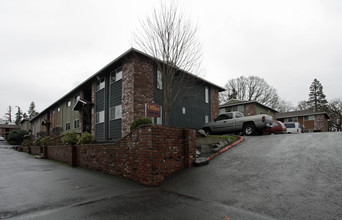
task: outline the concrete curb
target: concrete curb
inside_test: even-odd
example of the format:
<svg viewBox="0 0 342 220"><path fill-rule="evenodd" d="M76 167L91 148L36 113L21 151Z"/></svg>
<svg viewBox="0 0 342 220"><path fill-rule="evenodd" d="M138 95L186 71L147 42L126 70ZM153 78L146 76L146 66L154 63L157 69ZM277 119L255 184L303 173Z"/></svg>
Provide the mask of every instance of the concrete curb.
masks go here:
<svg viewBox="0 0 342 220"><path fill-rule="evenodd" d="M218 152L214 154L207 158L208 161L212 160L212 159L226 151L231 148L244 141L244 138L240 136L239 135L240 139L239 140L228 146L222 149Z"/></svg>

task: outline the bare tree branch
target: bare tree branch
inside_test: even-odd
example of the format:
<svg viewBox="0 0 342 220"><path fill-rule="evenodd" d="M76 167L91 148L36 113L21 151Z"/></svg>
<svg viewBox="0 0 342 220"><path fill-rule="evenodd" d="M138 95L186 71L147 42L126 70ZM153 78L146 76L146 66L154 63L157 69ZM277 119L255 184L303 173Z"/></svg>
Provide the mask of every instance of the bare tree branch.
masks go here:
<svg viewBox="0 0 342 220"><path fill-rule="evenodd" d="M192 25L191 19L186 17L185 13L180 10L178 4L166 3L162 1L158 9L154 9L151 14L144 19L140 21L141 25L133 34L133 41L138 48L155 58L156 67L162 74L162 103L165 114L165 125L168 125L170 113L173 107L177 104L178 100L182 93L182 90L186 89L194 78L188 74L183 74L186 72L199 76L201 72L201 46L197 38L197 27Z"/></svg>

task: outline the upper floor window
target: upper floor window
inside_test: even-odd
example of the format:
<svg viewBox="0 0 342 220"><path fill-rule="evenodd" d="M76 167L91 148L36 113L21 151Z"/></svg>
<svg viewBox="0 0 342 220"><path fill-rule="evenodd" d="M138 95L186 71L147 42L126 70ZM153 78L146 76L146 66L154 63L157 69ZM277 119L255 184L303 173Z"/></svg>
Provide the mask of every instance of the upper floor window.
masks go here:
<svg viewBox="0 0 342 220"><path fill-rule="evenodd" d="M71 105L71 100L68 100L66 103L66 107L70 107Z"/></svg>
<svg viewBox="0 0 342 220"><path fill-rule="evenodd" d="M101 77L96 83L96 91L98 91L104 88L105 88L105 81L104 77Z"/></svg>
<svg viewBox="0 0 342 220"><path fill-rule="evenodd" d="M157 71L157 89L162 89L162 71L161 73L158 69Z"/></svg>
<svg viewBox="0 0 342 220"><path fill-rule="evenodd" d="M75 103L78 103L76 102L80 100L80 95L78 93L75 97Z"/></svg>
<svg viewBox="0 0 342 220"><path fill-rule="evenodd" d="M57 112L60 112L61 108L59 106L57 109Z"/></svg>
<svg viewBox="0 0 342 220"><path fill-rule="evenodd" d="M111 73L111 83L113 83L122 79L122 67L120 67L118 68L112 72Z"/></svg>
<svg viewBox="0 0 342 220"><path fill-rule="evenodd" d="M209 91L208 87L205 87L205 103L209 103Z"/></svg>

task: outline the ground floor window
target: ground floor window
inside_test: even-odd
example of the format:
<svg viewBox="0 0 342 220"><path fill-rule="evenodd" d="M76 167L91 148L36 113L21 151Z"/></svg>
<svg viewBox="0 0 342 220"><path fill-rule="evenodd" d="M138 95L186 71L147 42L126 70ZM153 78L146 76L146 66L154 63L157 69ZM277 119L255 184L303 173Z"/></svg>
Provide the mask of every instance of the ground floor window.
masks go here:
<svg viewBox="0 0 342 220"><path fill-rule="evenodd" d="M96 124L100 123L104 123L104 111L99 111L101 112L97 112L95 116L95 122Z"/></svg>
<svg viewBox="0 0 342 220"><path fill-rule="evenodd" d="M67 122L66 125L66 130L70 130L70 122Z"/></svg>
<svg viewBox="0 0 342 220"><path fill-rule="evenodd" d="M208 123L209 121L209 116L207 115L205 115L205 123Z"/></svg>
<svg viewBox="0 0 342 220"><path fill-rule="evenodd" d="M75 129L79 128L79 119L78 119L74 121L74 127Z"/></svg>
<svg viewBox="0 0 342 220"><path fill-rule="evenodd" d="M304 116L304 120L306 121L311 120L315 120L315 116L311 115L313 116Z"/></svg>
<svg viewBox="0 0 342 220"><path fill-rule="evenodd" d="M121 119L122 117L122 105L117 105L119 106L112 107L110 110L110 120L112 120Z"/></svg>

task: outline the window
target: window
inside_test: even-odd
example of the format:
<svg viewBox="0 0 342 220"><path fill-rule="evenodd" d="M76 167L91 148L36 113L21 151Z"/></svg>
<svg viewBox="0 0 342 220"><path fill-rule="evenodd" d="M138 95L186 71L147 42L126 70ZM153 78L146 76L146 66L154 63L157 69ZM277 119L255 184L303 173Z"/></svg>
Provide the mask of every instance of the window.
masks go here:
<svg viewBox="0 0 342 220"><path fill-rule="evenodd" d="M244 116L242 114L238 112L237 114L236 112L236 118L240 118Z"/></svg>
<svg viewBox="0 0 342 220"><path fill-rule="evenodd" d="M229 113L226 115L226 119L233 119L233 113Z"/></svg>
<svg viewBox="0 0 342 220"><path fill-rule="evenodd" d="M66 104L66 107L70 107L71 105L71 100L68 100Z"/></svg>
<svg viewBox="0 0 342 220"><path fill-rule="evenodd" d="M101 112L97 112L95 118L95 122L96 124L101 123L105 122L104 121L104 111L99 111Z"/></svg>
<svg viewBox="0 0 342 220"><path fill-rule="evenodd" d="M57 109L57 112L61 112L59 111L61 110L59 106Z"/></svg>
<svg viewBox="0 0 342 220"><path fill-rule="evenodd" d="M96 91L98 91L104 88L105 88L105 81L104 77L100 78L96 83Z"/></svg>
<svg viewBox="0 0 342 220"><path fill-rule="evenodd" d="M298 122L298 117L291 117L293 118L288 118L288 122Z"/></svg>
<svg viewBox="0 0 342 220"><path fill-rule="evenodd" d="M162 74L158 69L157 74L157 89L160 89L161 91L162 87Z"/></svg>
<svg viewBox="0 0 342 220"><path fill-rule="evenodd" d="M53 116L55 114L55 110L53 110L52 112Z"/></svg>
<svg viewBox="0 0 342 220"><path fill-rule="evenodd" d="M66 130L70 130L70 122L67 122L66 125Z"/></svg>
<svg viewBox="0 0 342 220"><path fill-rule="evenodd" d="M214 120L218 121L222 120L229 119L229 118L228 114L222 114L220 115Z"/></svg>
<svg viewBox="0 0 342 220"><path fill-rule="evenodd" d="M182 107L182 114L186 114L186 108L184 107Z"/></svg>
<svg viewBox="0 0 342 220"><path fill-rule="evenodd" d="M209 91L208 87L205 87L205 103L209 103Z"/></svg>
<svg viewBox="0 0 342 220"><path fill-rule="evenodd" d="M111 83L113 83L122 79L122 67L120 67L118 68L112 72L111 73Z"/></svg>
<svg viewBox="0 0 342 220"><path fill-rule="evenodd" d="M76 102L80 100L80 95L79 94L75 96L75 103L78 103Z"/></svg>
<svg viewBox="0 0 342 220"><path fill-rule="evenodd" d="M287 124L285 123L286 128L295 128L295 124L293 123L289 123Z"/></svg>
<svg viewBox="0 0 342 220"><path fill-rule="evenodd" d="M209 116L207 115L205 115L205 123L208 123L209 121Z"/></svg>
<svg viewBox="0 0 342 220"><path fill-rule="evenodd" d="M122 105L117 105L119 106L116 106L110 109L110 120L112 120L121 119L122 117Z"/></svg>
<svg viewBox="0 0 342 220"><path fill-rule="evenodd" d="M78 119L74 121L74 129L80 128L79 127L79 119Z"/></svg>
<svg viewBox="0 0 342 220"><path fill-rule="evenodd" d="M315 116L311 115L312 116L305 116L304 119L306 121L311 120L315 120Z"/></svg>

